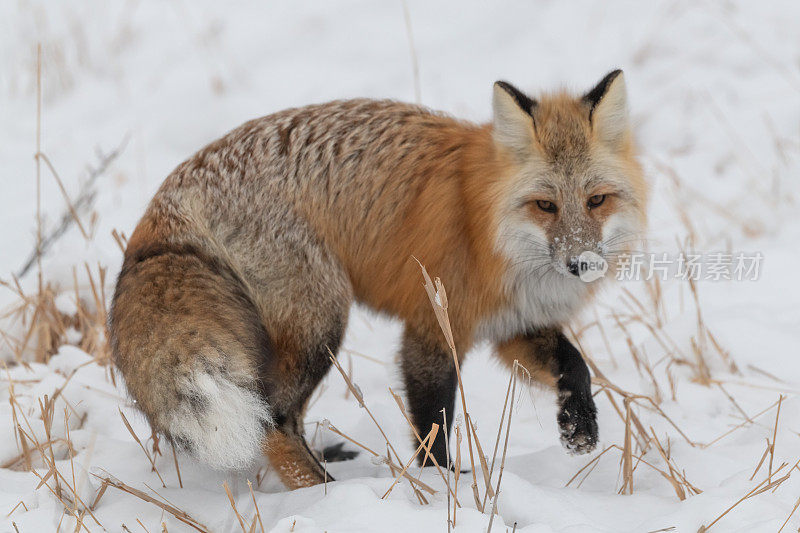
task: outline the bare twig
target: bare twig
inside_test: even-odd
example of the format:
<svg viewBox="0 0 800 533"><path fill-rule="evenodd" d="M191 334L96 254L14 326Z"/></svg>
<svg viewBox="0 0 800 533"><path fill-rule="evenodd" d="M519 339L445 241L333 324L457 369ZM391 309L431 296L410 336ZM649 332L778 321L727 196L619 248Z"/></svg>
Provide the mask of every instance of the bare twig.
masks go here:
<svg viewBox="0 0 800 533"><path fill-rule="evenodd" d="M467 420L467 442L470 460L470 464L473 481L472 485L473 495L477 508L482 512L484 511L478 489L472 443L473 439L477 441L478 437L473 427L469 422L469 417L463 384L460 371L460 363L449 318L447 297L445 288L438 277L435 281L432 281L426 269L418 260L414 258L420 266L424 281L424 286L435 315L451 351L454 363L462 407L463 414ZM486 491L492 492L491 479L485 479ZM485 470L485 457L481 465Z"/></svg>
<svg viewBox="0 0 800 533"><path fill-rule="evenodd" d="M124 414L118 406L118 410L126 428L143 451L146 456L152 467L152 470L156 473L164 488L166 488L166 485L156 466L153 458L147 450L139 438L135 433L132 427L128 421Z"/></svg>
<svg viewBox="0 0 800 533"><path fill-rule="evenodd" d="M242 529L243 533L247 533L247 528L245 527L244 520L238 510L236 506L235 501L229 487L227 481L223 482L223 487L225 491L229 501L234 513L237 518Z"/></svg>
<svg viewBox="0 0 800 533"><path fill-rule="evenodd" d="M82 184L74 201L70 203L59 177L57 179L68 203L68 209L60 216L58 224L45 235L42 234L41 214L37 215L37 246L29 255L22 267L17 272L17 277L22 277L29 271L33 264L41 262L41 257L46 254L53 244L67 232L74 222L80 224L78 214L89 210L94 203L97 192L95 186L99 177L105 174L111 165L119 156L123 152L128 141L127 135L116 148L107 154L100 153L97 165L89 170L89 175ZM40 159L50 164L49 160L41 151L41 146L37 142L37 182L40 181ZM81 231L86 237L86 232L81 225ZM42 293L42 284L40 280L39 292ZM55 169L51 168L56 177Z"/></svg>
<svg viewBox="0 0 800 533"><path fill-rule="evenodd" d="M184 523L196 530L205 533L211 532L207 527L193 518L184 511L167 503L161 501L138 489L132 487L124 483L107 472L104 476L92 473L91 474L108 485L134 496L144 501L154 504Z"/></svg>
<svg viewBox="0 0 800 533"><path fill-rule="evenodd" d="M410 14L406 0L402 0L402 4L404 15L405 24L412 66L413 79L414 85L415 101L417 104L421 104L421 91L418 61L414 41Z"/></svg>
<svg viewBox="0 0 800 533"><path fill-rule="evenodd" d="M487 533L491 532L494 517L497 512L497 506L500 493L500 488L506 457L512 419L514 402L516 389L517 375L517 370L519 366L519 362L515 359L512 371L513 375L512 382L512 388L510 402L511 406L509 413L505 434L503 452L501 460L496 488L494 494L491 514L487 530Z"/></svg>
<svg viewBox="0 0 800 533"><path fill-rule="evenodd" d="M439 428L438 424L433 423L430 431L420 444L412 456L403 467L402 469L393 482L380 499L385 499L390 494L394 487L400 480L400 478L404 475L411 464L417 457L424 447L426 442L432 442L435 438Z"/></svg>
<svg viewBox="0 0 800 533"><path fill-rule="evenodd" d="M389 457L383 456L373 450L360 442L350 437L328 422L326 426L327 429L342 437L379 459L386 462L391 468L395 468L399 471L401 467L394 464ZM436 493L437 491L428 485L405 472L401 475L410 481L414 485L432 495Z"/></svg>
<svg viewBox="0 0 800 533"><path fill-rule="evenodd" d="M255 498L254 493L252 486L252 483L248 480L248 486L254 506L258 523L262 533L264 533L264 528L261 517L259 508Z"/></svg>

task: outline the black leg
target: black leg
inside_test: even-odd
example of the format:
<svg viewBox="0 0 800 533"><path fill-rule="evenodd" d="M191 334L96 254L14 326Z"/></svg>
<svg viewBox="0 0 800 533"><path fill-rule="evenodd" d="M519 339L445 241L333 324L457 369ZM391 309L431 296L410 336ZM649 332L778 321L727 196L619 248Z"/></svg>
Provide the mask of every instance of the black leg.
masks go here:
<svg viewBox="0 0 800 533"><path fill-rule="evenodd" d="M441 467L447 466L447 450L445 440L445 432L449 433L453 418L457 379L452 355L437 344L428 342L406 331L401 351L401 364L410 414L413 422L422 439L426 436L434 422L441 427L431 448L431 453ZM418 457L419 464L423 461L425 454L421 453ZM446 427L444 427L442 409L446 414ZM419 445L416 439L415 447Z"/></svg>
<svg viewBox="0 0 800 533"><path fill-rule="evenodd" d="M587 453L596 447L598 431L596 419L596 409L591 393L589 371L580 353L557 328L540 328L504 342L497 347L497 355L510 366L516 359L530 372L531 378L554 388L558 395L559 412L557 417L562 443L566 449L574 453Z"/></svg>
<svg viewBox="0 0 800 533"><path fill-rule="evenodd" d="M596 418L596 409L591 392L590 373L579 351L559 332L556 339L554 355L555 365L557 369L556 382L560 410L558 416L562 444L567 450L578 454L590 452L596 447L598 436L598 428Z"/></svg>

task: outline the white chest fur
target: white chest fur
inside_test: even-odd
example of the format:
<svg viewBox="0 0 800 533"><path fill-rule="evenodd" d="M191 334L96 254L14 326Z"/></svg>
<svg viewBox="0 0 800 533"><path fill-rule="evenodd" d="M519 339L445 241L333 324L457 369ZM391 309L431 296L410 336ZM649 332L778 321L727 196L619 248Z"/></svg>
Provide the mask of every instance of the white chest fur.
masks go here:
<svg viewBox="0 0 800 533"><path fill-rule="evenodd" d="M558 272L551 268L546 268L544 272L527 270L510 273L510 278L507 283L510 305L481 322L478 328L476 340L488 340L494 342L500 342L529 331L534 328L568 323L581 308L587 299L587 285L576 277Z"/></svg>

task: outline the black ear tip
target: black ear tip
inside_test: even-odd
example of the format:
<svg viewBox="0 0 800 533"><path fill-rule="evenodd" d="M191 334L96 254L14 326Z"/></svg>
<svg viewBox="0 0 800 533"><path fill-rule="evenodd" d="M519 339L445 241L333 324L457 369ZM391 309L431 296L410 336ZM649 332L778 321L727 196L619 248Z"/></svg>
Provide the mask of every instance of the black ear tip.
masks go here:
<svg viewBox="0 0 800 533"><path fill-rule="evenodd" d="M583 99L593 108L598 104L614 80L623 73L622 69L615 69L607 74L594 88L584 95Z"/></svg>
<svg viewBox="0 0 800 533"><path fill-rule="evenodd" d="M515 87L510 83L504 80L498 80L493 83L494 87L498 87L510 93L516 91Z"/></svg>
<svg viewBox="0 0 800 533"><path fill-rule="evenodd" d="M501 80L499 80L494 83L494 87L502 89L505 92L511 97L522 110L531 115L536 104L536 101L532 99L527 95L508 82Z"/></svg>
<svg viewBox="0 0 800 533"><path fill-rule="evenodd" d="M602 86L603 88L607 88L617 77L623 74L623 69L615 69L610 72L604 76L602 80L598 84L598 86Z"/></svg>

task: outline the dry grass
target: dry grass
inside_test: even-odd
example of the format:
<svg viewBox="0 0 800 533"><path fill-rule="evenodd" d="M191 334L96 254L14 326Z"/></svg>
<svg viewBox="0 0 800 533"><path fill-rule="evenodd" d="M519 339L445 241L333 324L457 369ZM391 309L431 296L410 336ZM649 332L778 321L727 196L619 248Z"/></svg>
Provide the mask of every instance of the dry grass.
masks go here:
<svg viewBox="0 0 800 533"><path fill-rule="evenodd" d="M103 527L92 511L106 488L101 488L92 500L92 505L87 505L80 496L81 488L75 476L75 469L73 459L76 452L70 438L69 428L70 412L64 408L65 438L54 437L52 430L55 414L55 397L45 396L39 400L39 418L42 423L45 435L45 441L39 440L25 408L20 403L16 395L13 381L10 377L10 401L14 415L16 433L22 450L21 464L40 480L37 489L44 487L63 505L65 515L73 517L78 525L75 530L82 528L89 530L84 521L87 515L100 527ZM65 454L69 461L70 472L66 476L58 467L58 463ZM39 471L46 469L44 475Z"/></svg>
<svg viewBox="0 0 800 533"><path fill-rule="evenodd" d="M110 486L132 495L139 499L155 505L190 527L195 530L206 533L211 531L207 527L182 510L163 500L150 495L140 490L130 486L119 480L107 472L105 475L92 474L102 481L104 486Z"/></svg>
<svg viewBox="0 0 800 533"><path fill-rule="evenodd" d="M400 456L389 440L381 425L375 417L364 401L363 395L359 387L353 383L349 376L344 370L333 353L329 349L330 359L342 376L349 390L358 403L360 407L364 409L382 436L391 454L387 453L386 457L382 457L367 447L346 436L333 427L330 423L326 424L328 429L337 433L371 453L376 457L381 459L389 465L393 472L396 469L401 472L401 476L406 478L412 481L412 486L416 496L421 503L427 503L426 499L419 491L417 487L423 488L431 494L435 494L436 491L411 476L406 472L407 467L403 468L397 467L392 458L392 453L397 463L401 463ZM424 445L424 440L418 449L417 455ZM426 454L430 451L428 447Z"/></svg>
<svg viewBox="0 0 800 533"><path fill-rule="evenodd" d="M769 464L767 476L757 485L700 530L707 531L737 506L751 498L770 490L775 491L790 478L795 468L786 469L786 462L773 470L773 465L782 397L755 415L748 416L719 380L714 378L704 356L709 351L717 353L729 372L739 374L739 369L707 328L703 319L697 285L689 284L696 310L697 335L692 342L694 361L685 359L663 328L663 309L658 290L653 291L653 305L649 310L638 302L631 306L637 312L615 315L616 322L627 343L635 365L640 369L640 374L654 382L654 396L630 393L615 385L605 376L581 346L581 350L595 375L594 382L601 388L624 423L623 445L612 444L593 458L566 483L567 487L584 474L578 486L588 477L605 454L612 450L620 451L621 486L618 492L628 494L634 493L634 476L638 465L642 464L659 473L672 487L679 500L703 492L688 480L684 471L677 466L668 446L663 445L652 427L646 432L633 409L634 404L651 409L667 422L692 447L707 449L739 429L752 425L762 415L777 407L772 435L750 479L754 479L763 464ZM697 383L708 387L715 386L743 416L744 421L707 443L699 443L692 439L658 407L661 400L654 369L635 347L636 343L625 324L634 322L645 325L651 336L665 351L665 356L672 364L690 367ZM665 466L662 470L646 460L643 454L651 447L655 449ZM624 410L620 409L612 394L622 397ZM597 321L589 326L597 326L602 332L602 325ZM796 506L786 519L786 524L796 510ZM668 381L673 378L667 373ZM775 478L782 471L783 476Z"/></svg>
<svg viewBox="0 0 800 533"><path fill-rule="evenodd" d="M658 473L669 484L680 501L702 491L689 481L669 452L669 438L665 446L652 428L646 429L635 408L650 410L672 427L676 434L691 446L706 449L741 428L754 424L760 417L777 406L772 437L754 471L753 479L764 465L768 465L767 478L707 525L707 530L738 505L765 491L778 489L796 469L786 470L786 464L773 468L782 397L759 413L748 415L724 386L725 381L714 377L705 356L715 352L731 374L739 370L705 324L696 285L688 284L696 312L697 333L692 344L692 358L682 353L666 329L668 322L662 288L651 282L647 304L626 290L622 299L627 310L615 311L611 316L625 342L634 365L652 385L652 396L628 392L610 381L580 343L582 335L596 327L605 345L610 346L609 336L600 319L571 331L574 339L592 369L597 392L604 395L625 426L621 445L612 444L594 457L567 482L568 487L584 473L577 486L582 484L609 450L620 451L621 484L619 493L634 494L634 477L641 464ZM387 453L381 455L327 423L327 428L386 463L394 478L383 497L388 496L401 479L407 480L421 505L437 490L420 480L421 472L412 476L408 470L418 454L434 464L453 506L447 505L448 527L456 527L459 504L458 495L462 445L466 443L472 477L471 488L477 509L489 513L490 528L498 511L502 474L504 468L518 373L525 370L517 364L510 378L491 459L485 455L468 408L459 366L460 358L455 351L447 313L447 295L440 281L431 279L422 268L426 291L449 344L457 371L460 398L465 415L462 423L455 424L455 469L453 481L450 470L436 463L429 450L438 426L422 437L411 423L400 396L389 390L419 445L413 455L403 461L363 399L361 391L353 381L352 357L346 371L335 357L331 359L347 385L347 392L363 407L386 442ZM20 303L3 317L12 318L25 327L19 335L2 332L2 338L11 349L17 364L25 365L30 361L46 363L75 330L80 333L76 346L93 356L93 361L109 369L108 378L113 380L104 329L107 315L106 272L101 266L93 270L87 265L74 270L71 292L76 303L74 312L67 314L57 308L60 291L45 283L40 294L27 294L16 279L2 285L16 294ZM65 514L86 530L85 520L97 521L93 514L109 485L155 505L202 532L204 526L173 505L110 477L102 477L102 484L89 505L80 500L72 464L68 473L56 468L59 445L75 454L68 434L65 439L48 434L46 440L38 443L14 394L15 382L8 376L20 455L1 466L29 470L40 478L40 488L45 488L64 504ZM669 368L690 368L696 382L719 390L744 418L743 422L708 443L699 443L688 436L658 405L665 399L659 380L659 367L670 384L674 381ZM664 353L655 365L644 353L641 339L635 339L630 324L641 324ZM54 403L80 368L76 368L66 378L63 385L41 401L42 418L51 428ZM250 484L255 513L251 519L244 519L228 493L233 512L245 532L264 528ZM156 467L156 461L120 410L121 419L165 488L167 483ZM665 467L660 468L646 458L651 448ZM173 458L179 485L183 487L178 462L173 449ZM19 502L8 514L26 509L24 502ZM780 383L780 379L761 371L762 375ZM678 399L674 385L670 385L672 399ZM479 483L476 473L480 467L484 483ZM158 450L158 437L153 436L153 449ZM73 407L66 417L79 416ZM39 465L48 469L43 475L37 470ZM363 354L351 353L361 358L374 359Z"/></svg>
<svg viewBox="0 0 800 533"><path fill-rule="evenodd" d="M659 474L681 501L703 491L688 480L671 452L670 435L660 437L652 426L645 427L641 414L644 409L665 422L675 437L702 451L708 449L742 428L753 426L764 415L776 408L772 431L749 479L753 482L766 465L761 481L728 507L712 517L700 531L708 531L738 506L768 491L777 491L799 468L777 460L775 455L783 396L754 415L748 415L725 384L761 386L733 381L714 374L721 366L723 373L742 376L740 368L709 328L702 307L699 287L692 279L685 282L694 315L694 332L686 343L669 332L670 310L658 277L644 284L644 298L624 288L619 307L602 319L595 308L595 322L575 326L571 334L593 372L596 395L606 399L625 427L617 441L593 456L566 484L580 486L609 452L620 453L620 494L634 494L637 469L642 465ZM71 199L57 170L41 145L41 46L37 51L36 182L36 246L20 272L37 265L37 290L25 291L17 276L0 284L16 296L17 303L0 314L0 319L12 326L0 333L0 342L13 354L13 364L29 368L30 362L47 363L63 344L73 344L93 357L93 362L107 369L107 380L114 382L105 330L107 318L107 271L103 266L85 264L73 270L72 287L60 287L46 281L41 266L42 255L69 228L75 226L85 239L93 238L92 223L83 220L94 199L93 185L124 149L125 142L108 154L102 155L75 199ZM488 514L489 532L498 511L518 378L526 372L516 361L510 377L491 460L484 453L467 402L449 320L446 291L438 278L433 281L420 263L430 303L450 347L456 370L464 420L455 424L454 456L445 466L437 464L429 449L440 427L436 423L424 437L413 427L400 397L389 389L418 444L414 453L403 462L353 381L354 367L351 356L346 371L331 353L333 362L347 384L347 393L363 407L386 442L386 454L378 453L326 422L322 425L385 463L394 479L382 497L387 497L404 478L422 506L438 491L421 480L422 468L415 477L408 470L419 455L434 464L447 492L447 531L456 526L464 432L472 479L471 487L476 509ZM73 460L76 454L69 430L79 428L85 420L63 394L79 367L66 376L63 385L37 400L38 417L44 427L45 439L38 438L30 419L32 410L17 397L18 388L30 384L13 378L6 367L10 406L19 453L0 467L28 471L40 480L36 490L45 490L63 505L63 516L75 521L75 531L103 527L95 514L109 486L149 503L197 531L208 531L207 527L150 489L156 496L130 486L108 473L96 476L102 483L86 503ZM690 437L660 407L667 397L679 403L680 371L687 370L692 381L721 393L745 420L704 444ZM616 369L610 336L621 335L634 367L651 388L650 394L633 393L611 382L581 343L581 338L595 327ZM652 159L655 166L683 196L687 195L744 234L757 237L763 230L754 220L740 218L730 206L721 205L688 185L669 164ZM42 163L58 187L66 206L58 224L48 231L43 226L41 207ZM249 520L241 513L227 483L223 488L242 532L265 531L251 482L247 482L255 512ZM678 242L681 252L696 248L699 230L686 205L678 203L676 211L687 236ZM120 409L122 421L164 487L168 485L157 468L158 437L153 434L151 454ZM419 79L408 8L403 5L413 66L415 92L419 100ZM64 436L53 433L57 401L64 401ZM766 377L787 391L782 379L749 364L746 369ZM73 308L65 312L58 304L66 293L74 300ZM24 501L18 501L6 516L29 510ZM778 531L783 531L800 506L799 498ZM183 488L178 458L172 450L178 485ZM115 241L123 250L127 240L124 234L114 231ZM349 355L384 364L368 355L347 351ZM602 324L615 324L611 335ZM635 326L645 329L645 336L634 331ZM658 348L645 351L645 343ZM484 480L478 484L478 467Z"/></svg>
<svg viewBox="0 0 800 533"><path fill-rule="evenodd" d="M473 479L472 489L476 507L483 513L484 507L481 501L477 480L474 457L477 453L484 477L485 491L489 498L494 497L494 492L492 488L486 458L483 454L479 439L471 420L470 413L467 407L466 398L460 370L460 360L455 346L447 308L448 304L445 288L438 278L433 282L422 264L417 261L421 269L424 281L424 287L443 333L451 351L454 363L462 409L466 423L467 442L470 461L470 468ZM473 441L477 450L473 450Z"/></svg>
<svg viewBox="0 0 800 533"><path fill-rule="evenodd" d="M498 475L497 482L492 499L492 506L487 533L491 532L492 527L495 514L497 514L497 510L503 471L504 471L506 456L507 456L508 442L510 434L514 402L516 394L516 390L518 373L520 369L527 373L517 360L515 360L512 368L510 402L511 408L508 413L503 449ZM492 460L492 465L494 465L497 450L495 447L495 455ZM501 418L498 435L503 423L502 415ZM505 400L509 400L508 392ZM488 491L485 496L489 496ZM491 473L488 478L491 479Z"/></svg>
<svg viewBox="0 0 800 533"><path fill-rule="evenodd" d="M445 483L448 489L448 498L451 494L454 501L454 506L461 507L457 497L457 482L456 484L455 491L450 487L449 478L444 472L434 456L430 452L430 445L424 449L425 453L424 461L430 460L436 468L438 473ZM416 427L410 419L405 408L402 398L393 391L390 386L389 391L398 406L405 420L418 442L422 444L423 441ZM445 419L443 427L447 427ZM444 438L447 439L446 431ZM419 471L421 476L422 469Z"/></svg>
<svg viewBox="0 0 800 533"><path fill-rule="evenodd" d="M125 143L109 154L100 154L99 164L91 170L75 202L70 198L56 168L41 148L41 46L37 49L36 179L37 185L37 236L35 249L21 271L22 275L35 263L37 267L37 290L27 292L15 275L10 281L0 280L0 287L13 293L18 302L0 313L0 321L6 324L6 329L0 331L0 339L14 358L7 363L31 369L30 362L47 364L60 347L67 344L73 345L91 356L92 360L74 368L51 394L38 398L39 416L46 437L40 441L30 419L31 409L18 398L18 387L29 385L39 380L15 380L4 362L15 436L20 454L0 466L30 472L40 480L37 489L46 489L63 505L64 513L59 522L60 528L65 516L74 519L76 531L83 529L90 532L87 519L98 527L104 527L94 514L109 486L115 487L139 498L157 505L180 520L201 531L208 529L184 512L123 483L110 476L102 478L101 486L93 495L89 504L81 498L83 478L77 477L74 461L76 453L70 431L81 427L86 420L65 396L64 392L77 372L91 364L96 364L106 369L106 378L115 385L106 333L107 311L107 269L99 265L92 267L86 262L80 269L74 268L72 287L62 287L46 281L41 268L41 258L50 246L63 235L70 226L75 225L86 239L92 239L92 231L81 219L80 213L91 208L95 194L93 187L97 178L105 173L124 147ZM45 233L41 210L41 168L43 162L58 186L67 207L57 226ZM145 454L151 467L165 488L166 484L157 468L154 459L120 410L122 422ZM53 434L56 400L64 403L64 436ZM62 300L69 297L73 300L69 311L63 310ZM21 500L7 515L28 507ZM115 231L115 237L122 247L126 238ZM153 452L158 453L158 441L156 436L153 440ZM175 467L181 484L179 467L175 456Z"/></svg>
<svg viewBox="0 0 800 533"><path fill-rule="evenodd" d="M420 264L426 289L432 306L452 353L462 405L469 457L473 481L471 485L476 506L483 513L488 499L491 503L488 531L492 528L494 515L498 513L498 499L507 452L518 377L521 373L530 379L530 373L515 360L506 394L490 466L482 447L473 421L467 409L466 398L460 371L460 361L454 345L447 309L447 298L444 286L438 278L433 282L424 267ZM422 438L406 412L402 399L390 387L389 390L410 429L420 444L401 468L393 462L392 455L399 460L399 456L380 424L366 405L359 387L351 381L351 372L346 372L332 353L330 359L346 383L348 390L371 419L385 441L388 453L384 456L346 435L326 421L322 425L378 458L390 468L394 480L382 497L389 495L401 478L413 479L412 488L422 504L418 487L425 489L418 478L409 477L407 470L418 456L424 452L424 461L431 459L445 484L448 498L447 513L448 532L457 525L458 487L461 470L462 424L459 420L454 424L455 444L455 457L451 464L450 443L445 430L445 436L448 452L448 463L445 474L429 451L440 427L434 423L426 437ZM505 435L496 486L492 487L491 483L505 422ZM477 481L475 462L476 455L481 468L485 487L482 494ZM450 481L451 467L455 478L452 487ZM452 518L450 514L450 495L453 499ZM447 420L443 417L443 427L447 427ZM436 493L431 489L430 494Z"/></svg>

